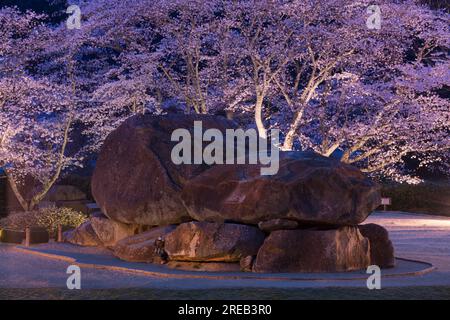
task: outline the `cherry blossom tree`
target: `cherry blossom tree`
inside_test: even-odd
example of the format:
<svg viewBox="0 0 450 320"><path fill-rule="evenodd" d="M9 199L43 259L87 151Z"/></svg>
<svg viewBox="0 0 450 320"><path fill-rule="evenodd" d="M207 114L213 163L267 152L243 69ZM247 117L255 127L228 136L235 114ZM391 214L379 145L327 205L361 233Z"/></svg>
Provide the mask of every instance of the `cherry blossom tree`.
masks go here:
<svg viewBox="0 0 450 320"><path fill-rule="evenodd" d="M307 146L327 156L339 148L342 152L341 161L360 166L364 172L382 174L398 180L414 182L418 179L404 175L404 160L407 155L422 154L420 165L430 165L433 161L442 161L450 149L448 138L450 125L449 102L440 92L449 82L449 65L447 56L449 41L447 21L447 15L409 4L408 6L392 5L384 10L386 16L384 20L386 31L377 35L383 52L389 52L390 47L399 46L386 57L380 50L374 57L367 55L366 59L371 63L361 69L362 62L355 68L350 65L347 72L341 70L328 80L312 102L312 106L303 120L300 138L302 146ZM376 79L371 71L374 67L382 73Z"/></svg>
<svg viewBox="0 0 450 320"><path fill-rule="evenodd" d="M7 8L0 11L0 21L4 27L1 36L0 58L2 62L0 69L0 164L7 176L12 189L24 210L31 210L41 201L58 178L61 172L66 166L77 163L77 157L68 157L65 153L74 116L75 111L72 107L66 87L60 86L45 79L37 79L29 75L27 68L32 53L38 49L40 41L45 37L45 27L39 21L44 17L30 12L21 15L16 9ZM28 200L21 192L20 183L26 177L31 177L40 183L40 187Z"/></svg>
<svg viewBox="0 0 450 320"><path fill-rule="evenodd" d="M400 1L382 0L376 2L381 11L381 29L370 29L366 24L368 7L374 3L367 0L353 1L347 0L325 1L278 0L268 1L240 0L232 1L96 0L79 2L82 14L81 29L68 30L65 25L43 25L43 15L6 8L0 11L0 48L1 164L11 176L32 175L42 182L41 195L56 181L63 170L75 165L88 153L97 152L106 136L128 117L137 113L164 114L172 104L182 106L183 112L214 113L224 110L233 111L243 126L256 126L261 136L265 137L267 128L280 128L284 138L281 149L311 149L325 156L339 156L341 161L358 166L365 172L401 180L416 181L405 175L404 159L416 156L421 166L434 166L450 172L445 165L449 154L449 133L448 66L449 33L447 13L430 9L411 0ZM76 155L68 155L65 149L76 126L89 141ZM77 127L78 122L84 124L83 130ZM43 197L37 196L33 204Z"/></svg>
<svg viewBox="0 0 450 320"><path fill-rule="evenodd" d="M247 1L236 2L230 8L230 17L236 17L232 34L237 40L231 43L229 51L245 61L237 73L244 79L248 73L254 75L246 82L255 84L255 119L260 132L264 132L262 112L264 99L278 105L279 113L266 116L273 126L281 127L286 134L282 149L289 150L294 148L295 137L299 138L299 148L311 148L325 156L329 156L339 149L342 153L341 161L357 165L367 172L377 172L399 179L404 157L415 152L423 153L448 152L448 101L435 93L449 83L448 74L448 15L417 5L412 1L397 3L390 1L379 1L384 21L380 31L367 28L365 10L371 3L367 1L344 1L305 3L305 1L270 2L271 9L266 11ZM279 20L271 24L274 18L279 12ZM259 31L258 20L264 27ZM270 40L264 42L264 34ZM424 161L431 162L429 155ZM258 8L254 14L251 8Z"/></svg>

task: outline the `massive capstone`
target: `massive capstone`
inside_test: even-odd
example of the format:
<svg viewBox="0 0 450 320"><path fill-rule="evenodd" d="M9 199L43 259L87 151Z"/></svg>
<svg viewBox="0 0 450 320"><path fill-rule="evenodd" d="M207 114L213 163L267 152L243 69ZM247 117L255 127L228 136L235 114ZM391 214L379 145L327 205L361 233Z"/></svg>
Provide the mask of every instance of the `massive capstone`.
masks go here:
<svg viewBox="0 0 450 320"><path fill-rule="evenodd" d="M380 203L380 190L379 186L354 167L342 163L334 159L328 158L309 152L280 152L279 172L274 175L260 175L259 165L217 165L203 172L186 183L183 190L182 198L190 216L195 219L201 221L221 222L229 221L252 224L274 219L286 219L298 221L300 225L356 225L364 221L367 217Z"/></svg>
<svg viewBox="0 0 450 320"><path fill-rule="evenodd" d="M180 196L181 191L187 181L209 168L204 164L185 164L177 165L172 162L171 155L172 148L179 142L170 140L174 129L187 129L193 136L194 121L201 121L203 129L214 128L223 132L228 128L236 128L235 123L220 116L171 114L163 116L147 115L141 115L132 117L127 120L107 137L98 158L92 181L92 193L102 212L110 218L124 223L156 226L174 224L192 220L182 202Z"/></svg>

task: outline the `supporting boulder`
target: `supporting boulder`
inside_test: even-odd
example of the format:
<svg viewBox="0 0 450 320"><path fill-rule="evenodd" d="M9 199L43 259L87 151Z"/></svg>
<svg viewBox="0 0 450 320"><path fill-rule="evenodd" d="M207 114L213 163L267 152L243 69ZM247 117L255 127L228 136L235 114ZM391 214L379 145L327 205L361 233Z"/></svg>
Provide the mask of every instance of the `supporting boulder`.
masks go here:
<svg viewBox="0 0 450 320"><path fill-rule="evenodd" d="M169 260L184 261L217 262L239 262L241 258L250 255L255 255L264 240L264 234L256 227L238 224L224 223L225 224L204 222L188 222L180 225L172 232L165 237L165 250L169 256Z"/></svg>
<svg viewBox="0 0 450 320"><path fill-rule="evenodd" d="M267 237L259 251L252 271L259 272L269 273L278 272L338 272L365 269L370 263L370 247L368 239L364 238L359 231L357 227L347 226L338 229L322 230L286 230L274 231Z"/></svg>
<svg viewBox="0 0 450 320"><path fill-rule="evenodd" d="M156 247L154 242L160 237L164 239L166 235L175 229L175 226L171 225L172 226L157 227L142 233L129 237L123 239L117 242L117 243L113 248L114 255L125 261L134 262L161 263L161 259L155 251Z"/></svg>
<svg viewBox="0 0 450 320"><path fill-rule="evenodd" d="M63 233L63 241L73 244L83 246L101 246L102 243L93 229L90 221L86 221L76 228L72 230L67 231Z"/></svg>
<svg viewBox="0 0 450 320"><path fill-rule="evenodd" d="M360 231L363 236L369 239L370 243L370 250L371 264L379 266L381 268L387 268L394 267L395 265L394 248L391 241L389 237L388 231L383 227L379 225L375 224L366 224L358 226Z"/></svg>
<svg viewBox="0 0 450 320"><path fill-rule="evenodd" d="M136 234L138 230L138 225L129 225L112 220L105 217L98 216L90 218L91 225L97 236L103 244L103 245L107 247L111 247L115 245L119 241L123 239Z"/></svg>

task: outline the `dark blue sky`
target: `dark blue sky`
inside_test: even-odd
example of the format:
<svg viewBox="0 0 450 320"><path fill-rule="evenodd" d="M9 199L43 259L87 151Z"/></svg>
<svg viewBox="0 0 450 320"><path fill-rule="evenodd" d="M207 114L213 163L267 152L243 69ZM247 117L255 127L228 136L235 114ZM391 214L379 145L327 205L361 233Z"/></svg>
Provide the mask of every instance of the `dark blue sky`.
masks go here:
<svg viewBox="0 0 450 320"><path fill-rule="evenodd" d="M0 0L0 8L7 6L14 6L18 7L22 11L30 10L34 11L38 13L46 13L49 17L48 21L51 22L56 23L61 21L67 16L65 12L68 5L68 2L72 3L76 3L76 1L56 0Z"/></svg>

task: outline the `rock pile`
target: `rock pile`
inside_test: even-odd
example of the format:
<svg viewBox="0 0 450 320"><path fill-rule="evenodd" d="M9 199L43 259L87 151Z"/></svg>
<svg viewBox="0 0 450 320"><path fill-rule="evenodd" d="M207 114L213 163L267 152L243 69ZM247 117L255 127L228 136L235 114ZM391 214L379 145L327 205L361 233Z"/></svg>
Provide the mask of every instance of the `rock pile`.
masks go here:
<svg viewBox="0 0 450 320"><path fill-rule="evenodd" d="M199 115L172 115L162 116L142 115L130 118L107 138L100 154L92 180L92 193L105 216L95 216L77 229L66 234L67 241L82 245L92 245L99 242L113 250L116 256L127 261L158 263L167 262L169 266L193 270L237 270L270 273L275 272L336 272L363 269L372 264L391 268L394 264L394 251L387 232L383 227L371 224L360 225L380 203L380 188L357 169L333 159L306 152L281 152L278 174L264 176L260 174L260 166L256 164L215 165L187 164L175 165L171 160L171 149L177 143L170 140L174 129L192 130L194 121L202 121L203 128L215 128L221 131L236 128L236 124L224 118Z"/></svg>

